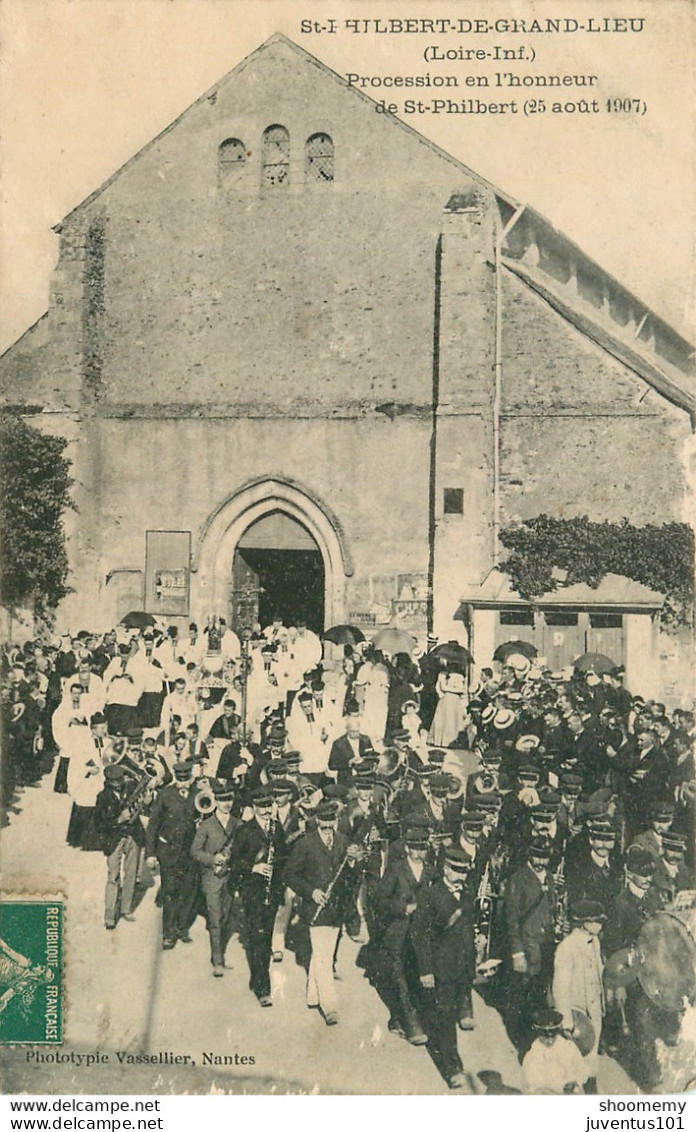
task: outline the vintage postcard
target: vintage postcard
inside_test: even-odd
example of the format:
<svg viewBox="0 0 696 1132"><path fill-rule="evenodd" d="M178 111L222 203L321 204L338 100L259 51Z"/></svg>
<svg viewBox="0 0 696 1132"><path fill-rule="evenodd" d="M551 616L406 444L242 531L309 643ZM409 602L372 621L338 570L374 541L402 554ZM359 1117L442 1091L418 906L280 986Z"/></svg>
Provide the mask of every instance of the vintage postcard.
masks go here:
<svg viewBox="0 0 696 1132"><path fill-rule="evenodd" d="M676 1094L693 1087L696 1046L695 708L693 675L694 153L694 6L686 0L427 0L2 0L0 428L2 803L0 898L0 1065L7 1094Z"/></svg>

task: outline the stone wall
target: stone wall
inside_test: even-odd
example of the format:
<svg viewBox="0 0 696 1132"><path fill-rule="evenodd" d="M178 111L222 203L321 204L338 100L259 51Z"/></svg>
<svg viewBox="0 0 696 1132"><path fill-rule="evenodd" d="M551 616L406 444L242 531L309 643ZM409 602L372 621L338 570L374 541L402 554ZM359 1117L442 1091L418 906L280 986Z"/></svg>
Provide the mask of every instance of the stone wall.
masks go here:
<svg viewBox="0 0 696 1132"><path fill-rule="evenodd" d="M585 337L514 276L504 272L502 354L503 359L501 447L502 523L543 513L561 517L588 514L591 519L617 521L626 516L635 524L679 520L686 487L682 459L690 434L689 415L666 402L641 379Z"/></svg>
<svg viewBox="0 0 696 1132"><path fill-rule="evenodd" d="M93 557L71 555L84 615L109 620L103 605L105 579L110 570L144 568L145 532L149 529L192 530L194 560L197 556L205 523L213 511L244 484L259 477L277 476L303 487L338 517L355 572L345 579L345 610L365 611L365 599L376 595L370 577L391 579L389 589L398 598L398 575L410 573L423 575L427 570L429 428L418 420L401 418L372 421L206 420L102 420L96 423L100 455L91 497L98 501L99 519L93 523L101 541ZM85 467L80 450L75 451L80 476ZM383 581L377 593L377 605L382 601Z"/></svg>

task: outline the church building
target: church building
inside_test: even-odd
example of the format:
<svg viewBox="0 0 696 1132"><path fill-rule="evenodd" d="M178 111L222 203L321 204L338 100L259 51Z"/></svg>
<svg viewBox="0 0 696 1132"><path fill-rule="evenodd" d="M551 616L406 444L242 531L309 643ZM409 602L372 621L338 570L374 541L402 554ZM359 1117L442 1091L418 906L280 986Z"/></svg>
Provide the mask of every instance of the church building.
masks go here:
<svg viewBox="0 0 696 1132"><path fill-rule="evenodd" d="M47 312L0 358L0 390L7 407L38 428L68 438L77 512L66 517L73 592L59 609L57 627L104 629L138 608L184 625L216 613L237 627L281 613L287 625L303 617L310 627L404 625L424 644L427 634L468 641L478 666L488 664L498 643L512 637L532 640L553 669L591 648L625 663L629 688L675 702L689 696L689 641L659 630L663 596L628 578L608 575L597 589L564 586L532 603L522 600L498 567L505 556L498 534L510 522L543 514L647 524L681 520L694 402L693 350L689 343L543 219L391 115L285 36L276 34L203 95L56 226L60 249Z"/></svg>

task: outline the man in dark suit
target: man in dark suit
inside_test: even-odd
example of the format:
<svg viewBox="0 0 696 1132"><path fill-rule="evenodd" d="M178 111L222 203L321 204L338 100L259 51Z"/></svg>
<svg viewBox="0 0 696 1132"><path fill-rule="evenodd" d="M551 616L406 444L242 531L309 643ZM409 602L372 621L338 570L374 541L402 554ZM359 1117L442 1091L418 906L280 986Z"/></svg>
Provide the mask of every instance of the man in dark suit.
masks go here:
<svg viewBox="0 0 696 1132"><path fill-rule="evenodd" d="M545 1006L551 977L554 944L555 908L555 889L549 867L551 849L545 844L532 843L528 848L526 864L511 874L507 884L505 905L511 966L508 999L509 1014L507 1024L511 1039L521 1053L526 1052L531 1040L531 1019L534 1013Z"/></svg>
<svg viewBox="0 0 696 1132"><path fill-rule="evenodd" d="M566 753L572 758L577 759L577 765L582 776L585 791L591 793L603 786L610 763L601 744L601 733L596 729L590 729L579 711L573 711L567 721L570 737Z"/></svg>
<svg viewBox="0 0 696 1132"><path fill-rule="evenodd" d="M266 769L276 808L276 816L285 836L285 851L288 856L293 844L305 834L306 818L299 804L299 789L295 782L285 776L285 759L280 764L272 763ZM282 899L277 910L272 935L272 962L282 962L286 945L286 936L292 917L295 901L295 894L285 885L283 877L283 892Z"/></svg>
<svg viewBox="0 0 696 1132"><path fill-rule="evenodd" d="M187 755L197 763L202 765L204 769L209 757L209 753L207 745L200 737L198 725L195 723L189 723L186 728L186 732L187 744L186 749Z"/></svg>
<svg viewBox="0 0 696 1132"><path fill-rule="evenodd" d="M235 701L231 699L224 699L222 706L223 710L221 715L214 720L207 737L209 739L222 739L230 741L238 738L238 726L241 718L235 712Z"/></svg>
<svg viewBox="0 0 696 1132"><path fill-rule="evenodd" d="M420 889L416 908L411 917L410 932L422 994L422 1016L428 1036L427 1048L437 1068L452 1089L462 1088L467 1083L457 1046L457 1024L462 997L469 990L475 974L474 903L465 881L470 867L470 858L460 849L451 846L445 851L441 877L428 886Z"/></svg>
<svg viewBox="0 0 696 1132"><path fill-rule="evenodd" d="M461 799L450 797L457 789L457 780L451 775L441 772L429 773L426 777L419 775L419 792L414 791L412 796L404 795L404 808L400 817L409 825L416 821L427 819L433 832L444 839L447 835L454 836L461 814Z"/></svg>
<svg viewBox="0 0 696 1132"><path fill-rule="evenodd" d="M307 1006L321 1010L327 1025L335 1025L338 1020L333 964L340 931L361 876L357 864L363 854L358 846L350 843L349 838L338 830L338 804L329 800L319 803L314 812L315 829L309 831L295 845L288 862L285 875L286 884L302 899L302 915L309 930L311 949L307 983Z"/></svg>
<svg viewBox="0 0 696 1132"><path fill-rule="evenodd" d="M95 831L107 860L107 878L105 904L105 927L109 930L115 928L120 914L125 920L133 920L132 911L139 866L145 837L141 819L126 807L128 792L125 769L119 764L115 763L104 767L105 786L96 799L94 818Z"/></svg>
<svg viewBox="0 0 696 1132"><path fill-rule="evenodd" d="M360 716L356 713L351 713L345 717L345 734L334 741L331 748L328 766L329 770L336 772L338 785L352 785L352 768L360 762L366 754L373 750L373 745L371 739L360 731Z"/></svg>
<svg viewBox="0 0 696 1132"><path fill-rule="evenodd" d="M242 823L236 834L229 878L230 889L239 891L245 918L245 944L250 973L249 986L263 1008L272 1006L270 975L273 927L277 911L284 897L283 873L287 854L284 830L277 817L272 788L260 785L252 794L253 820Z"/></svg>
<svg viewBox="0 0 696 1132"><path fill-rule="evenodd" d="M161 876L163 949L173 949L178 939L185 943L191 942L189 929L194 919L197 893L197 865L189 856L196 829L197 811L195 807L192 780L194 764L192 759L184 759L173 766L174 782L162 788L153 802L146 837L146 853L148 867L153 868L159 863Z"/></svg>
<svg viewBox="0 0 696 1132"><path fill-rule="evenodd" d="M647 1092L657 1091L661 1072L656 1051L656 1040L658 1036L674 1045L679 1031L681 1014L656 1006L646 995L638 978L625 987L619 987L612 996L623 1008L623 1018L627 1024L627 1033L621 1033L616 1014L609 1016L604 1039L619 1045L618 1056L640 1088ZM635 949L643 926L661 907L660 894L652 883L658 865L650 851L638 846L631 846L626 855L626 885L609 909L603 942L605 955L609 958L625 948Z"/></svg>
<svg viewBox="0 0 696 1132"><path fill-rule="evenodd" d="M420 890L432 880L432 872L427 863L429 844L426 830L422 827L406 829L404 836L404 856L393 859L373 892L373 905L375 921L375 945L372 973L377 990L390 1012L389 1029L416 1045L424 1044L427 1040L416 1006L418 994L412 946L408 937L410 919L415 911Z"/></svg>
<svg viewBox="0 0 696 1132"><path fill-rule="evenodd" d="M543 715L543 724L541 730L541 746L543 750L542 755L552 757L557 765L570 746L570 735L566 723L563 719L557 704L549 704L545 709Z"/></svg>
<svg viewBox="0 0 696 1132"><path fill-rule="evenodd" d="M423 761L415 750L410 745L411 739L411 735L409 731L403 727L394 731L392 735L392 743L395 751L399 752L401 763L412 770L416 770L423 765Z"/></svg>
<svg viewBox="0 0 696 1132"><path fill-rule="evenodd" d="M224 957L228 938L228 927L232 904L232 896L229 890L227 880L233 840L242 822L231 813L235 793L226 781L217 779L212 783L216 806L209 815L202 820L196 831L191 848L191 858L201 866L201 884L206 902L207 920L214 977L222 977L224 973Z"/></svg>
<svg viewBox="0 0 696 1132"><path fill-rule="evenodd" d="M287 739L287 730L277 721L271 725L261 746L254 745L252 752L253 759L246 773L245 784L250 797L260 786L268 784L268 777L266 773L266 768L269 764L282 761L286 749Z"/></svg>
<svg viewBox="0 0 696 1132"><path fill-rule="evenodd" d="M566 880L569 906L574 906L578 901L587 900L601 903L605 909L611 909L623 886L623 870L620 857L615 854L616 834L614 827L605 818L588 822L586 843L566 863Z"/></svg>
<svg viewBox="0 0 696 1132"><path fill-rule="evenodd" d="M603 677L607 701L618 715L627 723L632 707L632 697L630 691L623 685L624 670L622 666L618 666Z"/></svg>
<svg viewBox="0 0 696 1132"><path fill-rule="evenodd" d="M652 802L663 800L666 785L669 780L670 769L659 745L657 733L651 728L644 728L629 738L611 761L612 770L616 773L625 808L626 834L629 844L645 826L645 817L650 811Z"/></svg>

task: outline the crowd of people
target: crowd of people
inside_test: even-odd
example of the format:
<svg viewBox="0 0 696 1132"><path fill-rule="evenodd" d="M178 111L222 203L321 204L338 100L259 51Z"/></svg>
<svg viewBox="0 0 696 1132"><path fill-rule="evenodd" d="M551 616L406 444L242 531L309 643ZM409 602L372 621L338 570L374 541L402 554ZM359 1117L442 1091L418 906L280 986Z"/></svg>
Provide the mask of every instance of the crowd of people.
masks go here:
<svg viewBox="0 0 696 1132"><path fill-rule="evenodd" d="M73 801L66 836L75 851L102 852L106 859L104 923L109 932L131 919L159 873L163 949L191 942L190 930L198 914L206 918L212 977L224 978L227 943L236 930L247 954L250 989L263 1009L273 1006L271 968L293 956L307 970L306 1003L331 1027L341 1019L334 965L343 936L358 942L357 962L387 1010L390 1031L425 1049L452 1090L467 1085L456 1033L475 1029L473 989L498 1010L516 1048L529 1092L594 1091L599 1051L618 1058L641 1089L652 1091L660 1085L659 1044L678 1041L683 1012L695 999L694 972L679 963L641 980L645 929L662 910L693 906L693 824L696 790L694 713L630 695L620 667L599 670L589 662L555 674L522 649L484 669L473 687L465 649L429 640L429 651L388 654L363 641L330 648L303 624L286 629L280 617L239 637L219 618L183 633L145 616L139 623L6 649L3 658L3 803L11 817L16 787L37 780L55 762L54 789Z"/></svg>

